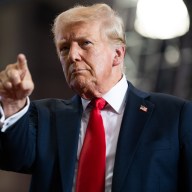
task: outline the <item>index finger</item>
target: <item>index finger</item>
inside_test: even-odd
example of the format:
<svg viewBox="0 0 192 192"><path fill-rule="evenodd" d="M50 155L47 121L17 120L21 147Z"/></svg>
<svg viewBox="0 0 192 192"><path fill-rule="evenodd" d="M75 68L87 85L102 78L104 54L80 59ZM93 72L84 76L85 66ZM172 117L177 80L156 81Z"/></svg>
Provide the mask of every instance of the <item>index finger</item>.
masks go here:
<svg viewBox="0 0 192 192"><path fill-rule="evenodd" d="M23 79L27 70L28 70L27 61L27 60L24 54L19 54L17 58L17 67L20 72L20 76L22 80Z"/></svg>

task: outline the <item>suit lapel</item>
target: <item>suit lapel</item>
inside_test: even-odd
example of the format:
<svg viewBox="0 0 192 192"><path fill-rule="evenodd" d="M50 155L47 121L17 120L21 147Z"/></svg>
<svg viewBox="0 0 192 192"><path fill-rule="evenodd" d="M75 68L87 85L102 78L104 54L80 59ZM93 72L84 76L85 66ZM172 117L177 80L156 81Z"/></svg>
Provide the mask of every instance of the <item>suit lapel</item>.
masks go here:
<svg viewBox="0 0 192 192"><path fill-rule="evenodd" d="M80 99L79 97L74 97L73 100L66 104L65 108L57 112L56 117L56 124L57 130L58 136L57 134L58 142L57 140L58 150L59 162L62 187L63 191L71 191L71 190L73 183L74 173L77 154L77 153L79 134L81 124L82 108L81 104Z"/></svg>
<svg viewBox="0 0 192 192"><path fill-rule="evenodd" d="M137 90L130 84L129 85L127 97L127 101L125 109L121 127L118 141L114 168L112 186L112 192L118 192L123 191L123 185L125 181L127 175L129 171L129 169L134 158L134 155L140 142L139 142L141 138L144 131L144 129L152 113L153 109L153 104L144 99L150 95L144 93Z"/></svg>

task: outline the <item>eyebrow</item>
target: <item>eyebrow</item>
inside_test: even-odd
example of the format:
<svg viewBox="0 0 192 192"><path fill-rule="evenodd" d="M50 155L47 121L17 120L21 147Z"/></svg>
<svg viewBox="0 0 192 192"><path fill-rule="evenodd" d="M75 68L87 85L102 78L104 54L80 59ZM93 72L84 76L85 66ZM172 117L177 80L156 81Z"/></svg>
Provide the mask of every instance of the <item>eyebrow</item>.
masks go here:
<svg viewBox="0 0 192 192"><path fill-rule="evenodd" d="M91 37L90 36L89 34L85 35L84 34L82 35L77 37L69 38L69 39L72 39L74 41L80 41L85 39L89 39L94 42L98 42L97 41L95 38ZM58 40L58 44L57 42L58 46L60 46L66 43L67 44L69 42L70 42L70 40L68 41L66 38L61 39L59 42Z"/></svg>
<svg viewBox="0 0 192 192"><path fill-rule="evenodd" d="M61 41L57 41L56 44L58 48L61 48L64 44L65 46L66 41L64 40L59 40Z"/></svg>

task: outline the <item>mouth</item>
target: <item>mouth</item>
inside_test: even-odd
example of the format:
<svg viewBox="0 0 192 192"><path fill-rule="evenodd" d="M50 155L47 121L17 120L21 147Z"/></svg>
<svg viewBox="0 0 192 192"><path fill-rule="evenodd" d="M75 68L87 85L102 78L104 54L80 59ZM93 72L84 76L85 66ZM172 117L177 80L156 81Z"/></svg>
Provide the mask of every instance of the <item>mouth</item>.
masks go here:
<svg viewBox="0 0 192 192"><path fill-rule="evenodd" d="M88 70L86 69L73 69L71 73L73 75L80 74Z"/></svg>

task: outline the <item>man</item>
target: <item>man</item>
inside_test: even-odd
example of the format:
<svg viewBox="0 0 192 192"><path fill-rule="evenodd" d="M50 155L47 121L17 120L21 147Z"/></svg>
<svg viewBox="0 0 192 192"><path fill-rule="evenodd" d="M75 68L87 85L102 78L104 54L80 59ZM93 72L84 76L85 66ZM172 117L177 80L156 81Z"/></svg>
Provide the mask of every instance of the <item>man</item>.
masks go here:
<svg viewBox="0 0 192 192"><path fill-rule="evenodd" d="M67 83L78 94L70 100L48 99L30 102L28 96L32 93L34 86L24 55L20 54L15 64L9 65L0 74L0 91L2 108L1 113L1 156L0 163L2 169L32 174L31 191L36 192L58 191L67 192L75 191L94 192L106 191L119 192L192 192L192 123L191 119L192 109L192 103L175 97L162 94L148 93L137 90L131 83L126 81L123 71L123 66L125 51L125 39L122 20L107 4L96 4L88 7L77 6L62 13L56 18L53 29L56 48L61 62ZM94 139L90 139L85 147L87 133L89 129L88 119L92 117L90 103L96 98L103 98L107 103L101 113L103 121L106 146L105 153L104 185L97 189L97 182L103 178L99 174L100 168L87 168L91 160L86 161L87 166L82 166L83 160L81 160L83 151L88 149ZM96 150L94 166L98 166L96 158L100 156L101 146L98 150L95 143L91 152ZM82 167L86 169L83 173L88 171L89 177L81 177L79 172ZM83 183L83 190L78 188ZM102 140L100 136L95 142ZM96 112L99 117L101 114Z"/></svg>

